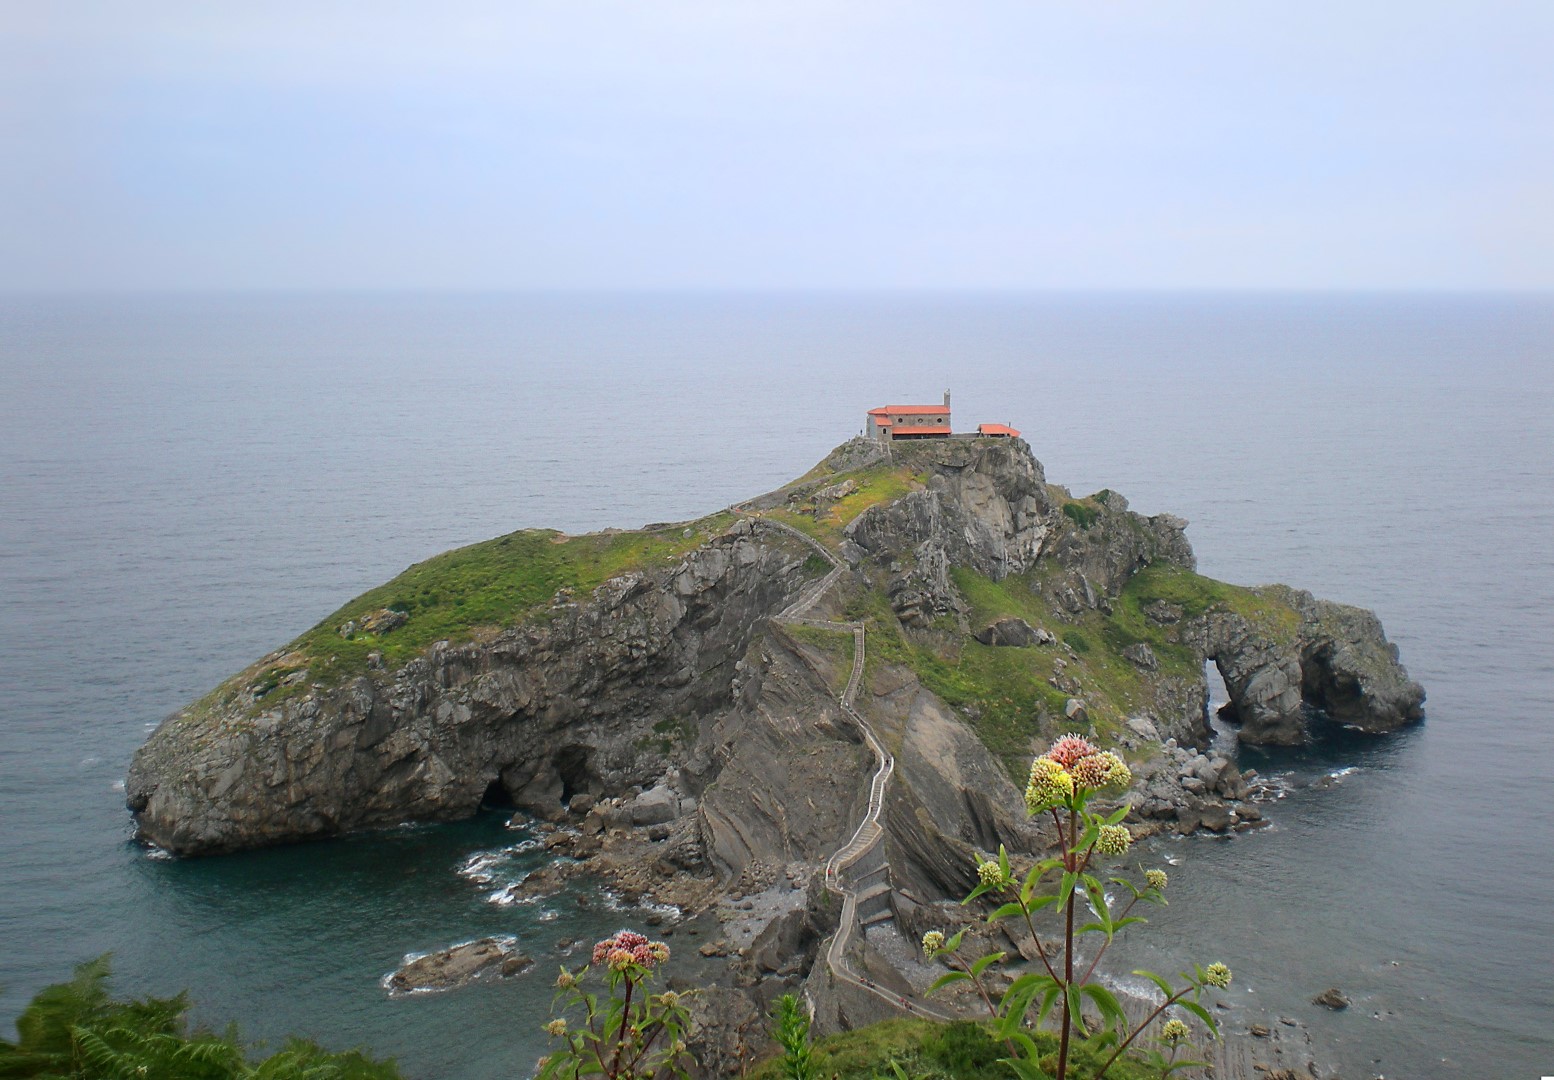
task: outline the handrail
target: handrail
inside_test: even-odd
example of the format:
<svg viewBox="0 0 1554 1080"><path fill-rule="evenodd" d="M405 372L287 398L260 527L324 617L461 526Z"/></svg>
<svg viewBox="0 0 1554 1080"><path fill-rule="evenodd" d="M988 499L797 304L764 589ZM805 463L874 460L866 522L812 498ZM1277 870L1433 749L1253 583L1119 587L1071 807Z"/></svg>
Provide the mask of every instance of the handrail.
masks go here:
<svg viewBox="0 0 1554 1080"><path fill-rule="evenodd" d="M864 622L835 622L804 617L844 574L846 567L828 548L806 533L786 523L761 516L739 504L730 507L730 511L759 525L785 532L816 550L833 568L772 620L779 623L851 632L854 640L853 663L848 680L837 701L841 709L857 726L879 763L870 784L866 813L847 842L830 856L825 867L825 888L844 900L839 926L826 951L826 961L835 976L908 1013L943 1020L954 1019L934 1009L889 992L853 972L846 962L846 948L857 921L857 893L842 881L842 873L871 850L882 840L885 830L879 822L886 787L894 771L894 759L853 704L861 685L866 665L866 631Z"/></svg>

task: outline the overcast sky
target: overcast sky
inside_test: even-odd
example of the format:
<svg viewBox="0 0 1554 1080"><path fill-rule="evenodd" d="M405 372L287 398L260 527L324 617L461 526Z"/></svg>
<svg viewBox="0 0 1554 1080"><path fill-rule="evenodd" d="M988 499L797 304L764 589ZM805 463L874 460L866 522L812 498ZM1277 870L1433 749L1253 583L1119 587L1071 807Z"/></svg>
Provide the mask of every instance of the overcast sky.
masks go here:
<svg viewBox="0 0 1554 1080"><path fill-rule="evenodd" d="M0 0L0 289L287 288L1554 288L1554 3L1199 0L1023 0L1007 3L823 0L373 2Z"/></svg>

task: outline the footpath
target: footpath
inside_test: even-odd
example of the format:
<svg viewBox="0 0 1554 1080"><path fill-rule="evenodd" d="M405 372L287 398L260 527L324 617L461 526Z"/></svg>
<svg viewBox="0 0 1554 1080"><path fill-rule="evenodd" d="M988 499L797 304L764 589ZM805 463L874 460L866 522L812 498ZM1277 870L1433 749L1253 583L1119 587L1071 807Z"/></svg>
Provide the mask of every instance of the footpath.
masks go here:
<svg viewBox="0 0 1554 1080"><path fill-rule="evenodd" d="M847 871L882 843L885 831L879 822L886 788L895 768L895 760L854 705L866 668L866 632L863 622L842 622L809 618L808 613L845 573L845 565L824 545L793 526L755 514L736 506L731 510L761 526L781 531L801 541L827 560L832 569L772 620L778 623L851 633L854 642L852 670L837 703L845 715L856 725L876 758L877 767L871 781L866 813L847 842L830 856L825 865L825 887L843 900L839 925L823 955L835 978L852 985L909 1014L939 1020L951 1020L951 1016L883 988L853 971L847 960L847 949L859 925L857 913L858 891L847 882Z"/></svg>

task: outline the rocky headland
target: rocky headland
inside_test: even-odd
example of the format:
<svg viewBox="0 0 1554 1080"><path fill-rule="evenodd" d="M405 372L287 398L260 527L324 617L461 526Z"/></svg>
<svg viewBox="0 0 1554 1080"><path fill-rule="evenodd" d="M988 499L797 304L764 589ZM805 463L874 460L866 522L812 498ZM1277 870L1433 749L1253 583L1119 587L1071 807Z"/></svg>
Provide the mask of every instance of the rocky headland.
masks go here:
<svg viewBox="0 0 1554 1080"><path fill-rule="evenodd" d="M495 798L554 824L546 845L616 882L627 896L674 903L695 932L726 993L702 998L701 1061L712 1076L747 1052L740 1033L784 990L806 993L820 1030L853 1027L898 1013L915 991L902 943L960 910L977 851L1040 852L1047 840L1024 819L1018 789L1031 754L1068 729L1120 748L1135 769L1134 830L1243 831L1261 823L1258 780L1211 750L1205 663L1221 672L1231 701L1221 711L1246 744L1299 745L1316 723L1335 723L1380 735L1421 719L1423 698L1373 614L1282 586L1239 588L1199 576L1181 518L1137 515L1115 491L1078 498L1052 484L1021 440L977 439L904 444L846 443L797 483L700 521L579 537L539 531L514 534L429 560L363 597L165 721L136 755L125 787L140 839L179 855L204 855L396 824L467 817ZM875 829L848 854L845 888L826 874L827 862L870 820ZM559 890L568 871L559 867L523 887Z"/></svg>

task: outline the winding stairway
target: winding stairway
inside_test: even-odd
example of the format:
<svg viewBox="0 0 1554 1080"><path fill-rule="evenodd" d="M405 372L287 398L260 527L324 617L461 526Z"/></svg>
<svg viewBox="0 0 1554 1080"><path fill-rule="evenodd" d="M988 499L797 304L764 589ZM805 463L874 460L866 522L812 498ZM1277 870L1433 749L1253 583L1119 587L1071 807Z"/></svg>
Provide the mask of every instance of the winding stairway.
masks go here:
<svg viewBox="0 0 1554 1080"><path fill-rule="evenodd" d="M808 618L807 614L844 574L846 567L828 548L802 531L783 522L769 519L737 506L732 511L760 526L787 533L815 551L830 563L832 570L802 593L796 601L772 618L775 623L851 632L854 644L852 670L838 701L841 711L855 723L879 763L872 778L866 812L849 840L829 857L825 866L825 887L840 898L843 905L838 928L825 951L826 961L835 978L860 989L907 1013L943 1021L953 1017L885 989L853 971L846 958L851 937L859 926L858 907L861 894L872 900L889 893L888 885L878 884L862 891L847 882L846 871L875 849L885 836L880 821L886 787L894 771L895 760L853 704L864 676L866 660L866 634L863 622L840 622Z"/></svg>

